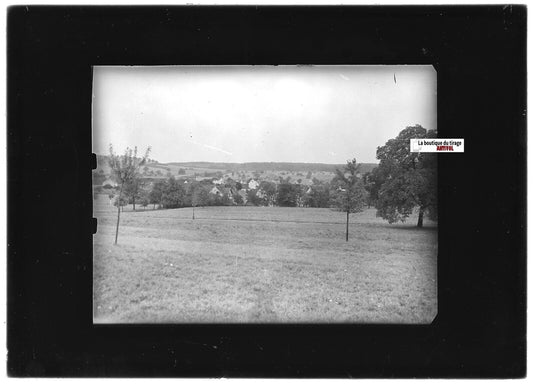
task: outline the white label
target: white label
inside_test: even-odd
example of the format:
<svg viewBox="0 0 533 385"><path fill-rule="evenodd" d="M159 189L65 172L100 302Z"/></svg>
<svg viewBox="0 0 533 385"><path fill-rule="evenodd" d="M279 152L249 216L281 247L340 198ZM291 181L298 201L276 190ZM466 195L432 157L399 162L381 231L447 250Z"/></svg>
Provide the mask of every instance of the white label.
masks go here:
<svg viewBox="0 0 533 385"><path fill-rule="evenodd" d="M410 151L413 152L438 153L445 153L447 152L452 153L457 152L464 153L464 139L451 139L435 138L433 139L410 139Z"/></svg>

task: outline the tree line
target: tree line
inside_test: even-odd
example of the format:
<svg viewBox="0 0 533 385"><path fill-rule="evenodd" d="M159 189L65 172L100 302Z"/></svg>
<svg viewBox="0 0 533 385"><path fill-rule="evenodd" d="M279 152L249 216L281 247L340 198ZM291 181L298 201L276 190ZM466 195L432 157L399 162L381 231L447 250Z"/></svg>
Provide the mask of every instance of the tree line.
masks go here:
<svg viewBox="0 0 533 385"><path fill-rule="evenodd" d="M169 209L186 207L213 206L249 205L256 206L301 207L327 208L336 207L337 197L340 184L335 179L331 182L321 182L317 180L311 187L297 183L291 183L287 180L277 183L266 181L260 181L258 189L243 189L242 183L229 180L226 184L215 186L210 180L200 181L186 181L177 179L173 176L152 182L148 182L139 175L124 185L120 199L115 191L108 194L110 199L115 199L114 205L123 207L129 204L133 205L133 211L139 206L145 207L149 206L153 209ZM212 192L215 187L218 193ZM114 190L120 190L119 186Z"/></svg>

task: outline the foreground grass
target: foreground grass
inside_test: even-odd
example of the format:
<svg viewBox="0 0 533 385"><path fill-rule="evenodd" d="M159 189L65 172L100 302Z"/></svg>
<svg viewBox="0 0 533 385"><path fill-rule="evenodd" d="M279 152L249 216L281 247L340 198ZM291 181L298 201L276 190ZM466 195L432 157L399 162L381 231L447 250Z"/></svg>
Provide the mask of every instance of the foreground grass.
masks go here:
<svg viewBox="0 0 533 385"><path fill-rule="evenodd" d="M430 323L437 311L436 273L437 235L436 228L417 229L414 222L392 226L376 217L373 209L351 216L350 241L344 242L344 214L327 209L220 207L196 209L193 221L191 209L126 212L122 214L118 246L113 245L116 214L111 208L97 206L94 211L98 217L98 231L94 239L94 322L186 322L317 322Z"/></svg>

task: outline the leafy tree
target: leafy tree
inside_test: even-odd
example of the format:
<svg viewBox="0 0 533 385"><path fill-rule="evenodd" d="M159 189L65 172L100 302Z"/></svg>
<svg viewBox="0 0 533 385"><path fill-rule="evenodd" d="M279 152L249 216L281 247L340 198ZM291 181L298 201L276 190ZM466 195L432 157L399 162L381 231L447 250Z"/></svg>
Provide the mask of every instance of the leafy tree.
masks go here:
<svg viewBox="0 0 533 385"><path fill-rule="evenodd" d="M238 205L242 205L244 203L243 199L241 195L237 193L237 194L234 195L234 202Z"/></svg>
<svg viewBox="0 0 533 385"><path fill-rule="evenodd" d="M247 195L247 202L256 206L258 206L262 204L262 199L256 195L258 190L253 189L255 190L250 189L252 190L248 190Z"/></svg>
<svg viewBox="0 0 533 385"><path fill-rule="evenodd" d="M360 165L357 164L356 159L348 161L343 171L336 169L336 175L332 181L334 187L332 199L332 204L340 210L346 212L346 241L348 241L349 225L349 213L355 213L362 212L364 208L366 196L366 191L364 188L362 180L358 176Z"/></svg>
<svg viewBox="0 0 533 385"><path fill-rule="evenodd" d="M146 209L147 205L148 207L149 201L148 196L144 195L141 199L141 201L140 201L143 208Z"/></svg>
<svg viewBox="0 0 533 385"><path fill-rule="evenodd" d="M114 203L113 203L115 207L119 208L119 210L123 211L123 207L127 205L128 203L128 201L126 197L124 196L121 197L116 199Z"/></svg>
<svg viewBox="0 0 533 385"><path fill-rule="evenodd" d="M241 183L240 182L236 182L235 187L237 191L240 191L243 187Z"/></svg>
<svg viewBox="0 0 533 385"><path fill-rule="evenodd" d="M220 194L209 194L209 204L213 206L227 206L232 205L232 201L228 192L223 192Z"/></svg>
<svg viewBox="0 0 533 385"><path fill-rule="evenodd" d="M377 206L377 202L379 198L379 191L381 187L387 178L387 174L383 173L383 169L376 167L370 172L365 173L363 176L363 181L365 188L368 193L367 203L369 207L372 206Z"/></svg>
<svg viewBox="0 0 533 385"><path fill-rule="evenodd" d="M182 168L180 168L178 172L178 175L184 175L186 174L186 170Z"/></svg>
<svg viewBox="0 0 533 385"><path fill-rule="evenodd" d="M229 177L227 177L224 184L223 184L225 188L234 189L235 189L236 181Z"/></svg>
<svg viewBox="0 0 533 385"><path fill-rule="evenodd" d="M178 183L178 182L173 175L166 180L162 194L161 201L162 205L166 208L175 208L182 207L184 201L185 193L184 189L182 185Z"/></svg>
<svg viewBox="0 0 533 385"><path fill-rule="evenodd" d="M120 207L123 199L124 187L133 182L138 176L140 167L145 164L150 151L150 147L147 148L145 155L141 158L137 158L137 146L133 149L127 148L122 156L117 155L114 153L112 145L110 145L109 150L110 154L108 160L113 175L119 186L119 194L117 207L118 207L116 231L115 240L115 244L117 244L121 210Z"/></svg>
<svg viewBox="0 0 533 385"><path fill-rule="evenodd" d="M192 206L195 207L202 206L200 207L207 206L209 203L209 191L207 190L207 186L198 185L194 190L192 198Z"/></svg>
<svg viewBox="0 0 533 385"><path fill-rule="evenodd" d="M304 203L305 193L304 186L303 186L299 184L293 184L292 187L294 195L295 193L296 202L296 206L299 207L304 207Z"/></svg>
<svg viewBox="0 0 533 385"><path fill-rule="evenodd" d="M148 196L149 202L154 205L153 207L155 210L156 204L161 205L162 199L163 191L165 187L165 181L163 180L159 180L154 183L150 192Z"/></svg>
<svg viewBox="0 0 533 385"><path fill-rule="evenodd" d="M312 173L310 170L307 174L306 179L311 179L312 177Z"/></svg>
<svg viewBox="0 0 533 385"><path fill-rule="evenodd" d="M301 195L301 189L299 185L287 183L282 183L278 185L277 201L278 205L282 207L294 207L298 206L300 201L299 199Z"/></svg>
<svg viewBox="0 0 533 385"><path fill-rule="evenodd" d="M272 206L274 205L276 201L277 187L275 183L267 181L262 181L259 186L260 190L263 192L264 196L264 201L266 205Z"/></svg>
<svg viewBox="0 0 533 385"><path fill-rule="evenodd" d="M313 186L310 192L306 195L305 200L305 205L309 207L321 208L325 208L329 207L330 197L330 187L328 183L327 185L323 185Z"/></svg>
<svg viewBox="0 0 533 385"><path fill-rule="evenodd" d="M437 163L436 154L430 153L410 153L410 139L437 138L437 130L427 130L419 125L404 128L397 137L386 142L385 146L377 147L377 157L380 161L376 173L376 180L379 186L377 205L377 215L391 222L403 221L412 214L414 209L418 207L418 218L417 227L422 227L425 214L432 219L437 219Z"/></svg>
<svg viewBox="0 0 533 385"><path fill-rule="evenodd" d="M221 201L221 205L225 206L229 206L233 205L232 195L231 192L225 192L222 194Z"/></svg>

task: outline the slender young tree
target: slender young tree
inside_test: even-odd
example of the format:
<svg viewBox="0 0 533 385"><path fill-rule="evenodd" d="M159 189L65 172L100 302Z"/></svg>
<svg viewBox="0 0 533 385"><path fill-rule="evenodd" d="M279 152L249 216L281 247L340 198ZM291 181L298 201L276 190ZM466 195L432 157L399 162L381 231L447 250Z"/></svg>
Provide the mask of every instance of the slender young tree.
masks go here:
<svg viewBox="0 0 533 385"><path fill-rule="evenodd" d="M192 190L191 207L192 205L192 218L194 221L195 217L195 207L202 203L202 193L201 195L202 190L203 190L201 186L197 185L195 185Z"/></svg>
<svg viewBox="0 0 533 385"><path fill-rule="evenodd" d="M125 187L132 183L138 176L140 168L146 163L150 151L150 147L147 148L145 155L141 158L137 158L137 146L133 149L127 148L122 156L115 154L111 144L109 147L109 165L112 171L114 177L119 186L119 191L118 202L122 201ZM118 241L118 233L120 221L121 208L119 203L118 207L115 240L115 246Z"/></svg>
<svg viewBox="0 0 533 385"><path fill-rule="evenodd" d="M346 242L348 242L349 236L349 214L354 213L363 212L365 205L366 193L361 178L359 178L359 166L356 161L356 159L348 161L343 171L337 169L335 178L332 182L335 187L332 202L339 210L346 212Z"/></svg>

